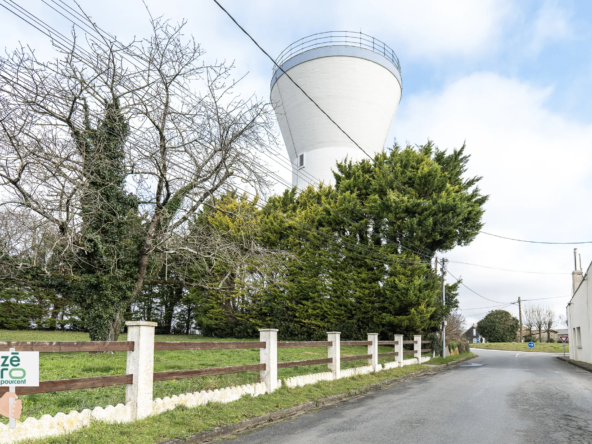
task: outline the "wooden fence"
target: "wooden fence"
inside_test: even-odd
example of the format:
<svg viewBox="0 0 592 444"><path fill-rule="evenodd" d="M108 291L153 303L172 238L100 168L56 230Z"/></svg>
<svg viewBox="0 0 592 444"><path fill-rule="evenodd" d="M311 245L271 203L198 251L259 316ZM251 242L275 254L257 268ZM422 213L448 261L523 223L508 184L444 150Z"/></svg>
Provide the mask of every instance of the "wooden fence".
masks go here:
<svg viewBox="0 0 592 444"><path fill-rule="evenodd" d="M17 395L53 392L123 385L129 386L126 390L126 403L132 402L132 419L139 419L150 414L146 404L152 404L153 382L207 376L259 371L261 380L269 393L277 389L277 369L328 364L335 380L340 377L340 362L366 360L376 370L379 358L392 357L403 366L403 354L414 354L420 364L422 353L431 353L432 349L422 349L422 344L429 344L431 341L422 341L419 335L414 336L414 340L403 340L403 335L395 335L394 341L378 341L378 334L368 334L368 341L341 341L339 332L328 332L328 341L319 341L277 342L277 330L273 329L260 330L260 341L242 342L154 342L155 323L147 322L128 322L128 342L26 342L20 341L0 342L0 351L35 351L44 353L95 352L108 352L127 351L127 374L40 382L39 387L16 387ZM260 363L256 364L224 367L154 372L154 351L189 350L232 350L235 349L260 349ZM328 348L328 358L281 362L277 362L277 348L324 347ZM363 355L350 356L341 356L340 346L368 346L368 353ZM378 346L394 346L394 352L378 353ZM413 345L414 350L404 350L403 345ZM7 387L0 387L0 395L7 391Z"/></svg>

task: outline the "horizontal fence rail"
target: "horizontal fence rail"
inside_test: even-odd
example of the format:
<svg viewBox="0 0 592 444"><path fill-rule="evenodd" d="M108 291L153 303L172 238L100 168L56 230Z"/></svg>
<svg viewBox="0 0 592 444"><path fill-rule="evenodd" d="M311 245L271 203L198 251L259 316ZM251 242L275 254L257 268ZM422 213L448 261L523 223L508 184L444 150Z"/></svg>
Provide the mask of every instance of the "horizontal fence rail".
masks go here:
<svg viewBox="0 0 592 444"><path fill-rule="evenodd" d="M266 364L253 364L251 365L211 368L198 369L157 372L153 374L153 381L161 381L192 378L196 377L218 375L266 370Z"/></svg>
<svg viewBox="0 0 592 444"><path fill-rule="evenodd" d="M119 341L89 341L81 342L77 341L55 342L33 341L10 341L8 342L0 342L0 351L9 351L10 348L14 348L16 352L23 351L35 351L43 353L95 352L134 351L134 341L127 342Z"/></svg>
<svg viewBox="0 0 592 444"><path fill-rule="evenodd" d="M405 350L404 349L403 354L415 354L415 351L413 350Z"/></svg>
<svg viewBox="0 0 592 444"><path fill-rule="evenodd" d="M357 346L372 345L372 342L370 341L341 341L340 345L343 346Z"/></svg>
<svg viewBox="0 0 592 444"><path fill-rule="evenodd" d="M262 349L266 348L266 342L255 342L154 342L154 351L173 350L206 350L229 349Z"/></svg>
<svg viewBox="0 0 592 444"><path fill-rule="evenodd" d="M333 343L329 341L303 341L299 342L295 341L293 342L278 342L277 345L278 348L284 348L307 347L327 347L332 346Z"/></svg>
<svg viewBox="0 0 592 444"><path fill-rule="evenodd" d="M428 340L427 340L423 340L422 339L421 344L430 344L433 342Z"/></svg>
<svg viewBox="0 0 592 444"><path fill-rule="evenodd" d="M397 345L400 343L397 341L378 341L378 345L380 346L393 345Z"/></svg>
<svg viewBox="0 0 592 444"><path fill-rule="evenodd" d="M342 362L359 360L366 359L370 359L372 358L372 354L366 354L368 355L363 355L349 356L341 357L340 360Z"/></svg>
<svg viewBox="0 0 592 444"><path fill-rule="evenodd" d="M429 353L433 351L432 349L422 349L421 352L424 353Z"/></svg>
<svg viewBox="0 0 592 444"><path fill-rule="evenodd" d="M383 357L398 356L399 353L397 352L391 352L387 353L380 353L376 356L380 357Z"/></svg>
<svg viewBox="0 0 592 444"><path fill-rule="evenodd" d="M45 381L41 381L38 387L16 387L16 394L19 395L46 393L61 391L67 391L81 389L96 388L112 386L133 384L133 375L117 375L113 376L104 376L85 378L63 380ZM0 387L0 395L4 394L9 389L6 387Z"/></svg>
<svg viewBox="0 0 592 444"><path fill-rule="evenodd" d="M323 364L329 364L333 362L333 358L325 358L323 359L318 359L308 360L296 361L278 362L277 367L278 369L305 366Z"/></svg>
<svg viewBox="0 0 592 444"><path fill-rule="evenodd" d="M403 343L405 345L413 345L417 343L416 341L412 340L404 340Z"/></svg>

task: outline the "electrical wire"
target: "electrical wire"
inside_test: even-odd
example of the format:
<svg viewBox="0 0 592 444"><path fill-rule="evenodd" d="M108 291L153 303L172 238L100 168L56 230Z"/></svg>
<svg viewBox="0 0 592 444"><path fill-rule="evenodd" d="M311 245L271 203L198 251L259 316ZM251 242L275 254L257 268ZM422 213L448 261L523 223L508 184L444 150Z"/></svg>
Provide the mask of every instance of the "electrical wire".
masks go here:
<svg viewBox="0 0 592 444"><path fill-rule="evenodd" d="M482 265L471 263L462 262L458 261L448 260L448 262L453 263L466 265L495 270L510 272L519 273L531 274L550 275L568 275L572 273L558 272L542 272L530 271L516 270L508 269L493 267Z"/></svg>
<svg viewBox="0 0 592 444"><path fill-rule="evenodd" d="M486 232L480 231L481 234L483 234L494 237L518 242L537 244L556 245L569 245L588 244L592 244L592 241L585 241L563 242L558 242L536 241L519 239L507 237Z"/></svg>
<svg viewBox="0 0 592 444"><path fill-rule="evenodd" d="M60 33L54 29L50 27L43 22L35 18L32 14L28 13L37 23L41 22L43 24L48 28L48 32L45 32L36 26L32 25L28 20L23 20L34 27L42 32L49 37L52 38L52 32L57 35L61 35L62 39L68 42L68 39ZM382 264L387 264L392 263L393 260L397 261L397 258L386 257ZM413 250L403 244L396 244L399 245L403 248L410 250L417 254L421 257L423 254ZM429 265L428 263L424 263L416 261L404 261L412 264L420 264ZM357 244L351 244L356 248L362 247L361 245ZM186 172L190 172L187 168L180 168L186 171ZM271 171L263 167L269 174ZM371 253L376 254L377 252L371 250ZM22 19L22 17L15 13L15 15ZM284 183L282 184L289 187L289 184ZM365 249L365 253L368 253L369 249ZM275 176L276 180L281 179L277 176ZM262 165L255 163L260 167L262 167ZM352 223L355 223L350 219L348 220ZM321 234L326 234L324 233L321 232ZM315 229L312 227L308 227L311 228ZM335 209L331 209L332 211ZM179 165L176 166L179 167Z"/></svg>
<svg viewBox="0 0 592 444"><path fill-rule="evenodd" d="M456 278L449 270L448 267L446 270L448 274L449 274L461 285L476 295L488 301L500 304L505 304L506 302L497 301L483 296L472 289L462 282L461 283L460 278ZM515 303L511 303L509 304L513 304Z"/></svg>

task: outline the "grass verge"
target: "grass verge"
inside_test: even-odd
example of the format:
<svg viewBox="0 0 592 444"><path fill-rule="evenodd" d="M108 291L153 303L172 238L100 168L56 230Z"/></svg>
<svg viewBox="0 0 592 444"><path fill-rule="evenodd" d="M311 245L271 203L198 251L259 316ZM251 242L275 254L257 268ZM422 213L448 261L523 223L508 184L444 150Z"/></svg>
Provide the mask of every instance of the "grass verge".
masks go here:
<svg viewBox="0 0 592 444"><path fill-rule="evenodd" d="M528 343L524 342L523 343L517 342L511 342L509 343L494 343L474 344L470 344L471 348L501 350L528 352L538 352L561 353L563 352L563 343L555 343L535 342L535 345L532 349L528 347ZM566 353L569 352L569 344L565 344L565 349Z"/></svg>
<svg viewBox="0 0 592 444"><path fill-rule="evenodd" d="M466 353L465 353L457 355L449 356L445 358L440 357L436 358L432 358L429 362L430 365L441 365L445 364L469 357L469 356L473 356L474 354L470 352Z"/></svg>
<svg viewBox="0 0 592 444"><path fill-rule="evenodd" d="M40 381L80 378L109 375L122 375L126 373L126 352L93 354L89 353L40 353ZM55 415L60 412L67 413L73 410L79 411L121 403L125 403L125 386L108 387L41 394L25 395L21 397L23 401L23 418L32 417L39 418L45 414ZM155 351L155 372L255 364L259 363L259 349L232 350ZM158 398L259 382L259 372L232 374L166 381L154 382L154 398ZM89 341L88 333L76 332L20 331L0 330L0 341ZM324 346L313 348L278 348L278 362L327 358L327 350ZM280 369L277 376L281 379L300 375L324 372L328 371L327 365L310 366ZM210 338L197 335L156 335L156 341L237 341L237 339ZM363 355L367 354L367 346L348 346L341 348L341 356ZM341 363L342 369L367 365L367 361L349 361ZM379 353L392 352L394 347L379 347ZM394 358L378 358L381 364L392 361ZM7 423L9 419L1 417L0 422ZM126 340L126 335L120 335L120 340ZM409 359L414 356L406 354L404 358Z"/></svg>
<svg viewBox="0 0 592 444"><path fill-rule="evenodd" d="M127 424L110 424L95 422L88 427L68 435L25 442L51 444L91 444L158 443L172 438L188 439L191 435L225 425L234 423L330 396L344 393L383 381L416 372L426 367L418 365L410 365L404 367L332 381L326 381L297 388L284 387L271 394L262 395L257 397L244 397L237 401L227 404L214 403L194 408L179 407L174 410L136 422Z"/></svg>

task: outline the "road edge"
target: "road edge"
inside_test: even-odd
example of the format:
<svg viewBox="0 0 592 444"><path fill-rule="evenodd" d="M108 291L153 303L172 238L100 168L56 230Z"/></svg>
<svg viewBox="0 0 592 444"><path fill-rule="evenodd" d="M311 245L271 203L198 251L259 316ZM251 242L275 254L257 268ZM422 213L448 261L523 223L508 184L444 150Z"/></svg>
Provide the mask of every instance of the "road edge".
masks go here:
<svg viewBox="0 0 592 444"><path fill-rule="evenodd" d="M309 402L235 423L215 428L215 429L198 433L193 435L186 439L180 439L176 438L161 442L160 444L202 444L229 437L251 429L255 429L265 426L315 410L329 405L333 405L350 399L354 397L363 395L371 391L377 390L430 373L443 371L450 367L478 357L477 354L445 364L430 367L411 374L401 376L369 385L355 390Z"/></svg>
<svg viewBox="0 0 592 444"><path fill-rule="evenodd" d="M592 364L590 364L585 362L573 360L569 358L561 356L556 357L560 360L570 364L574 366L585 370L589 372L592 372Z"/></svg>

